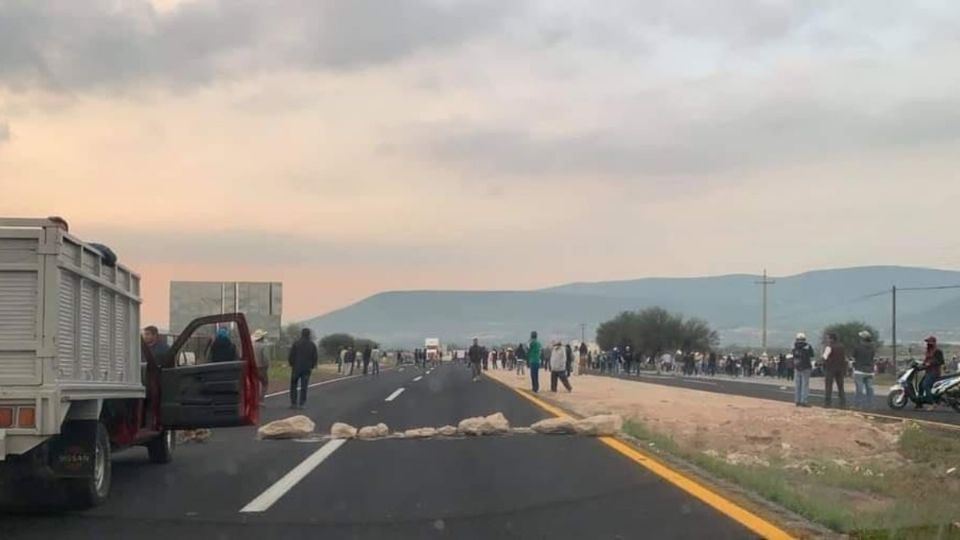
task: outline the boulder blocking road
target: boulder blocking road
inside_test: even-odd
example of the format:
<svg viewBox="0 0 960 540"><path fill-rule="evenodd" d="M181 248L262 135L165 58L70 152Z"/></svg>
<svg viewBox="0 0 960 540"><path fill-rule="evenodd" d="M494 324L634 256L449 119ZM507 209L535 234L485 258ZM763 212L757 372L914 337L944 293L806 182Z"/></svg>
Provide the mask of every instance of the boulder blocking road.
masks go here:
<svg viewBox="0 0 960 540"><path fill-rule="evenodd" d="M107 503L91 511L0 515L0 538L30 538L83 539L264 538L752 538L758 535L592 438L556 435L516 435L460 438L322 442L309 439L257 440L255 428L216 429L208 442L181 445L171 465L150 465L144 450L135 449L114 456L113 491ZM392 432L456 424L462 419L501 411L513 426L528 426L550 415L506 387L486 378L474 383L464 366L445 364L426 373L411 367L383 372L379 377L360 377L312 387L305 411L289 411L285 395L268 398L263 422L303 413L317 424L317 432L326 433L338 420L358 427L385 423Z"/></svg>

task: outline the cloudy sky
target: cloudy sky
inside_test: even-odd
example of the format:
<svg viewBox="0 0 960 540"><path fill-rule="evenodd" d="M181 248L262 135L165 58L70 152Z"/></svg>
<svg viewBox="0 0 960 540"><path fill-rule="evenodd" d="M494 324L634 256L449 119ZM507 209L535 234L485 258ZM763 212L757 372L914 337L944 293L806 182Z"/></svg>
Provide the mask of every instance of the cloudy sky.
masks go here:
<svg viewBox="0 0 960 540"><path fill-rule="evenodd" d="M960 69L960 4L954 0L901 2L814 0L503 0L0 0L0 215L64 215L81 238L108 243L145 279L144 320L166 325L168 282L174 279L283 280L287 320L315 315L382 290L429 288L532 288L572 281L761 271L785 275L815 268L888 263L960 268Z"/></svg>

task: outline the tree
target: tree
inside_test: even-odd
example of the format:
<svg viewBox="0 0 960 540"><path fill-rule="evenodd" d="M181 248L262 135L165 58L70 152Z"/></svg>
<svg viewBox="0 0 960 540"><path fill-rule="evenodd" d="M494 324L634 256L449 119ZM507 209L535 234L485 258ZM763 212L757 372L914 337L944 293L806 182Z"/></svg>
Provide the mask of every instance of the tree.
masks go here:
<svg viewBox="0 0 960 540"><path fill-rule="evenodd" d="M869 332L873 337L874 342L879 344L879 333L873 326L861 321L850 321L841 323L834 323L824 328L821 337L821 342L826 344L826 336L831 333L837 334L838 342L844 345L848 353L860 342L859 333L865 330Z"/></svg>
<svg viewBox="0 0 960 540"><path fill-rule="evenodd" d="M302 328L299 324L291 323L284 327L278 340L278 345L280 350L285 351L289 349L295 341L299 339L301 334Z"/></svg>
<svg viewBox="0 0 960 540"><path fill-rule="evenodd" d="M379 348L379 343L367 338L355 338L354 343L355 349L359 351L364 350L368 345L372 349Z"/></svg>
<svg viewBox="0 0 960 540"><path fill-rule="evenodd" d="M614 318L599 325L596 338L601 348L609 350L614 347L624 348L628 345L637 352L647 355L657 355L668 350L680 349L686 351L705 351L715 347L719 340L717 335L704 320L693 318L685 320L682 315L672 313L661 307L653 307L634 312L626 311L619 314Z"/></svg>
<svg viewBox="0 0 960 540"><path fill-rule="evenodd" d="M354 346L356 341L354 337L349 334L343 333L333 333L320 338L319 345L323 353L327 356L333 358L337 358L342 350L349 347Z"/></svg>

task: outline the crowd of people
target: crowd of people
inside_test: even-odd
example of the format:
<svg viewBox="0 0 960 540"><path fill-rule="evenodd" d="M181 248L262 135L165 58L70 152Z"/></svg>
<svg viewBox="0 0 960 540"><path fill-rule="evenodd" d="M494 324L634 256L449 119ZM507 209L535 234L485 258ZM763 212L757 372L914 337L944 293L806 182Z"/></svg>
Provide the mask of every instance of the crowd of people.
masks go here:
<svg viewBox="0 0 960 540"><path fill-rule="evenodd" d="M560 383L569 393L573 390L569 377L579 374L586 365L586 360L589 353L586 344L582 343L576 348L569 342L565 344L555 339L550 345L549 349L545 350L538 337L538 332L532 331L528 342L518 344L515 348L511 346L489 349L479 344L478 338L474 338L471 346L463 359L473 369L473 381L479 380L482 372L490 369L515 371L518 376L524 376L529 372L531 388L534 392L540 392L539 378L541 369L550 373L550 390L555 393Z"/></svg>
<svg viewBox="0 0 960 540"><path fill-rule="evenodd" d="M855 390L854 407L863 409L870 408L874 395L873 381L876 374L896 373L889 359L877 359L873 336L866 330L858 334L859 342L850 352L840 343L835 333L827 334L825 343L819 357L804 333L798 333L791 351L773 355L745 353L739 355L718 353L714 351L679 351L648 355L635 354L629 345L587 354L585 364L592 372L609 375L639 375L642 370L680 374L687 376L774 377L794 383L796 406L808 407L810 376L824 376L824 404L831 408L835 388L840 408L846 406L845 378L852 378ZM922 364L925 374L920 386L922 399L926 396L945 363L942 351L938 348L936 337L930 336L925 340L926 350ZM960 360L953 358L954 370L960 369Z"/></svg>
<svg viewBox="0 0 960 540"><path fill-rule="evenodd" d="M827 334L825 343L819 356L803 332L799 333L790 352L756 355L746 352L737 355L712 351L679 351L646 355L634 353L630 345L603 350L591 350L584 341L576 345L555 340L545 349L534 330L527 342L514 346L484 347L476 337L468 350L452 356L472 367L475 382L485 370L513 370L518 377L529 375L532 390L538 393L540 370L550 374L550 390L556 392L559 385L572 392L571 376L589 372L604 375L638 375L644 370L688 376L775 377L794 383L795 404L799 407L809 407L810 377L824 376L824 403L831 408L835 388L840 408L846 408L845 379L852 378L855 391L854 408L870 408L874 396L873 379L876 374L895 371L889 361L877 359L873 336L867 331L860 332L858 344L849 352L833 333ZM349 346L341 350L336 360L338 373L348 375L358 374L378 376L383 363L393 359L398 367L409 357L418 368L428 369L440 363L439 355L430 356L427 350L417 349L406 355L399 350L388 353L370 342L359 349ZM290 393L291 408L304 408L310 375L319 360L319 351L308 329L303 329L300 338L290 348L287 361L291 368ZM934 335L926 338L919 408L947 364ZM235 360L239 354L226 329L220 328L209 346L208 362L223 362ZM267 331L257 330L252 336L262 384L260 389L265 392L273 348L266 344ZM164 357L166 346L155 327L146 327L143 339L157 358ZM960 360L954 355L951 368L960 371Z"/></svg>

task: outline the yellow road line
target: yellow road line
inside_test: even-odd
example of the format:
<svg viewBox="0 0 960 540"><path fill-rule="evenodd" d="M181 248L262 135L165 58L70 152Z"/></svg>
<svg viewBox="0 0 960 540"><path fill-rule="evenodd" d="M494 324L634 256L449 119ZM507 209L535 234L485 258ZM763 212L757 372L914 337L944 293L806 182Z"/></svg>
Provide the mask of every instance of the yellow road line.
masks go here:
<svg viewBox="0 0 960 540"><path fill-rule="evenodd" d="M905 416L896 416L867 411L864 411L859 413L869 417L870 416L901 421L913 421L922 424L928 424L932 426L954 430L960 430L960 425L952 424L930 420L921 419Z"/></svg>
<svg viewBox="0 0 960 540"><path fill-rule="evenodd" d="M687 476L673 469L656 459L613 437L600 437L599 440L609 447L732 519L764 538L772 540L781 540L794 539L792 535L770 522L706 487ZM572 418L565 411L542 400L529 393L497 380L493 379L516 392L520 395L553 415L563 418Z"/></svg>

